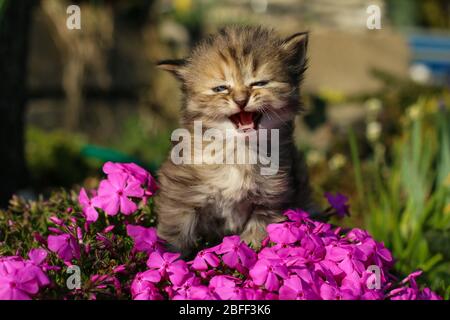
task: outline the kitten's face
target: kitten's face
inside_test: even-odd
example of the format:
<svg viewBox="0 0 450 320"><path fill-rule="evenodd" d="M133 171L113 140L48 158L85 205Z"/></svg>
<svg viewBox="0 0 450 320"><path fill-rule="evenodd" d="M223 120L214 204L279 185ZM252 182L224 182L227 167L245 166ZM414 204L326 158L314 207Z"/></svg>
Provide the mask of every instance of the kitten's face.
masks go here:
<svg viewBox="0 0 450 320"><path fill-rule="evenodd" d="M244 132L251 129L268 128L279 128L294 118L299 106L299 84L305 65L306 34L298 34L284 41L276 37L272 32L259 28L229 28L203 42L195 48L192 54L188 59L175 63L162 63L163 68L172 71L182 80L186 97L186 104L183 113L183 121L188 124L196 120L202 120L205 128L234 129Z"/></svg>

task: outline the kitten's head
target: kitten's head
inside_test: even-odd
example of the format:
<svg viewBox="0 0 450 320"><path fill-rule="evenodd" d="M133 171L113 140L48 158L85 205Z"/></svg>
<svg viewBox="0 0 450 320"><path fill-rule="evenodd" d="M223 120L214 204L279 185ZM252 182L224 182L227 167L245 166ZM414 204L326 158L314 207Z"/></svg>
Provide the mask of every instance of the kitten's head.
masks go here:
<svg viewBox="0 0 450 320"><path fill-rule="evenodd" d="M224 129L233 128L243 130L265 128L279 128L294 118L299 108L299 87L306 64L307 33L298 33L281 40L273 31L258 27L227 27L215 35L209 37L196 46L188 58L181 60L171 60L159 62L159 67L173 73L182 81L186 100L183 110L182 122L189 125L195 120L203 120L203 127Z"/></svg>

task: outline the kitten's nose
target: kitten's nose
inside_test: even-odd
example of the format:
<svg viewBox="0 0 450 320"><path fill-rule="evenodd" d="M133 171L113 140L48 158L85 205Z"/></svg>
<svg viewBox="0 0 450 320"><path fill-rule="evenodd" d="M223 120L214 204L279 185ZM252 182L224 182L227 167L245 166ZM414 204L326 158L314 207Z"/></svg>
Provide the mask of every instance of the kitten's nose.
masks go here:
<svg viewBox="0 0 450 320"><path fill-rule="evenodd" d="M239 106L239 108L243 110L246 106L248 102L249 98L248 95L243 95L241 96L235 96L233 99L235 103Z"/></svg>

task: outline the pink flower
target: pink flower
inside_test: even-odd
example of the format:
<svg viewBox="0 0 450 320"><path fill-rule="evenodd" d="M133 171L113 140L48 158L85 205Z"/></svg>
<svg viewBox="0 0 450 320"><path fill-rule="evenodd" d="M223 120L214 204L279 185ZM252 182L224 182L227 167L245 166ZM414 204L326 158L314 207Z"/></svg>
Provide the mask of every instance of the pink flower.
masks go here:
<svg viewBox="0 0 450 320"><path fill-rule="evenodd" d="M244 296L242 300L265 300L267 295L265 290L261 289L249 288L243 288Z"/></svg>
<svg viewBox="0 0 450 320"><path fill-rule="evenodd" d="M220 263L220 259L210 250L205 249L205 250L200 251L195 258L192 263L192 268L195 270L207 270L209 266L213 267L213 268L217 267Z"/></svg>
<svg viewBox="0 0 450 320"><path fill-rule="evenodd" d="M79 203L85 216L87 221L90 222L95 222L98 218L98 213L92 202L89 198L84 188L83 187L80 191L78 198Z"/></svg>
<svg viewBox="0 0 450 320"><path fill-rule="evenodd" d="M31 261L36 265L40 265L44 262L47 257L47 251L43 250L45 249L38 248L36 249L31 249L28 255Z"/></svg>
<svg viewBox="0 0 450 320"><path fill-rule="evenodd" d="M122 273L126 272L126 265L124 264L117 266L113 269L113 273Z"/></svg>
<svg viewBox="0 0 450 320"><path fill-rule="evenodd" d="M104 233L108 233L114 230L115 226L114 225L110 225L106 227L102 232Z"/></svg>
<svg viewBox="0 0 450 320"><path fill-rule="evenodd" d="M150 175L149 174L148 181L146 187L146 194L147 196L151 196L155 194L155 193L158 189L158 186L155 179Z"/></svg>
<svg viewBox="0 0 450 320"><path fill-rule="evenodd" d="M326 259L325 259L313 265L316 274L326 279L340 279L344 277L345 276L345 272L341 269L338 266L336 262Z"/></svg>
<svg viewBox="0 0 450 320"><path fill-rule="evenodd" d="M387 249L386 249L382 243L376 241L371 238L367 238L362 244L358 246L361 250L363 250L367 255L371 254L374 264L379 266L383 266L390 267L393 263L393 258L391 252Z"/></svg>
<svg viewBox="0 0 450 320"><path fill-rule="evenodd" d="M78 259L80 258L80 249L78 244L75 238L68 234L64 234L60 235L49 235L47 240L48 244L48 248L53 252L57 253L60 258L65 261L69 261L73 259L73 258Z"/></svg>
<svg viewBox="0 0 450 320"><path fill-rule="evenodd" d="M180 254L167 252L162 254L154 250L150 255L147 261L147 266L151 269L160 271L159 272L162 278L167 275L170 280L173 284L177 286L181 285L189 273L188 267L185 261L179 260Z"/></svg>
<svg viewBox="0 0 450 320"><path fill-rule="evenodd" d="M126 174L114 173L109 175L107 180L103 180L100 184L97 197L93 201L95 206L101 208L109 215L116 215L119 211L126 215L129 215L137 210L137 205L128 198L131 197L142 197L144 193L138 181L134 180L128 180L128 176Z"/></svg>
<svg viewBox="0 0 450 320"><path fill-rule="evenodd" d="M289 278L284 280L283 284L279 290L279 300L319 300L320 296L314 291L312 286L303 280L299 277L294 275Z"/></svg>
<svg viewBox="0 0 450 320"><path fill-rule="evenodd" d="M269 235L271 241L276 243L291 244L299 240L303 233L296 225L295 223L286 222L282 223L270 224L267 227L267 231Z"/></svg>
<svg viewBox="0 0 450 320"><path fill-rule="evenodd" d="M395 289L390 292L390 300L419 300L418 295L419 293L417 289L410 288L404 287L400 287L402 288Z"/></svg>
<svg viewBox="0 0 450 320"><path fill-rule="evenodd" d="M312 222L309 217L309 215L307 212L300 210L286 210L288 211L284 212L284 215L288 217L289 220L296 222Z"/></svg>
<svg viewBox="0 0 450 320"><path fill-rule="evenodd" d="M132 163L116 163L108 162L103 165L103 170L107 175L114 174L126 174L132 179L136 180L140 185L145 187L143 196L142 197L144 204L149 197L153 196L158 188L155 179L151 176L149 172L144 169L136 164Z"/></svg>
<svg viewBox="0 0 450 320"><path fill-rule="evenodd" d="M326 283L323 283L321 287L320 288L320 295L322 299L327 300L354 300L357 298L350 289L346 288L339 288Z"/></svg>
<svg viewBox="0 0 450 320"><path fill-rule="evenodd" d="M162 300L163 298L159 291L154 284L154 282L158 282L160 278L157 272L152 271L148 272L138 273L134 279L131 285L131 293L134 300Z"/></svg>
<svg viewBox="0 0 450 320"><path fill-rule="evenodd" d="M192 276L183 283L178 286L175 286L174 288L176 292L173 298L175 300L201 300L210 299L208 287L201 285L200 279L194 276Z"/></svg>
<svg viewBox="0 0 450 320"><path fill-rule="evenodd" d="M162 248L161 244L161 240L157 237L156 228L146 228L141 226L133 225L127 225L127 233L134 241L134 246L135 250L150 253L156 250L160 250Z"/></svg>
<svg viewBox="0 0 450 320"><path fill-rule="evenodd" d="M269 259L263 258L258 260L254 266L250 271L250 275L256 285L264 285L267 290L272 291L277 290L280 286L280 279L286 279L288 276L288 269L283 263L281 259Z"/></svg>
<svg viewBox="0 0 450 320"><path fill-rule="evenodd" d="M145 289L137 294L132 298L135 300L163 300L163 296L161 295L159 291L154 285L150 284L148 284Z"/></svg>
<svg viewBox="0 0 450 320"><path fill-rule="evenodd" d="M153 282L151 283L156 283L160 281L161 277L160 273L154 270L148 270L146 271L141 273L141 276L144 281Z"/></svg>
<svg viewBox="0 0 450 320"><path fill-rule="evenodd" d="M9 274L0 276L0 300L30 300L32 295L36 294L38 292L39 288L37 283L32 275L26 272L26 270L18 270L13 274Z"/></svg>
<svg viewBox="0 0 450 320"><path fill-rule="evenodd" d="M251 249L243 242L242 243L239 236L229 236L223 238L223 242L216 248L216 253L222 254L222 259L225 264L232 268L246 267L244 268L250 269L254 264L256 260L256 253Z"/></svg>
<svg viewBox="0 0 450 320"><path fill-rule="evenodd" d="M236 285L239 279L230 276L219 275L211 278L209 285L209 289L212 297L219 300L242 300L245 296L245 291L241 288Z"/></svg>
<svg viewBox="0 0 450 320"><path fill-rule="evenodd" d="M38 294L39 288L49 284L49 280L43 271L31 261L24 261L22 258L14 256L15 257L8 257L0 258L0 300L29 300L33 295Z"/></svg>
<svg viewBox="0 0 450 320"><path fill-rule="evenodd" d="M46 228L49 229L47 230L56 234L61 234L65 233L61 230L57 228L51 227Z"/></svg>
<svg viewBox="0 0 450 320"><path fill-rule="evenodd" d="M420 292L419 296L420 300L443 300L443 299L429 288L425 288Z"/></svg>
<svg viewBox="0 0 450 320"><path fill-rule="evenodd" d="M36 242L42 245L46 245L47 243L46 239L38 232L33 232L33 237Z"/></svg>
<svg viewBox="0 0 450 320"><path fill-rule="evenodd" d="M347 245L342 247L335 246L331 246L327 248L327 259L328 259L337 263L339 268L348 274L350 274L356 270L361 275L366 269L364 262L367 261L368 258L364 252L356 246L351 246Z"/></svg>
<svg viewBox="0 0 450 320"><path fill-rule="evenodd" d="M109 175L114 174L124 174L133 178L141 184L146 184L149 176L149 173L144 169L138 165L134 163L120 163L106 162L103 166L103 170L105 174Z"/></svg>
<svg viewBox="0 0 450 320"><path fill-rule="evenodd" d="M357 228L353 228L352 230L348 232L346 236L350 241L355 242L361 242L369 238L370 238L370 236L368 232L364 230Z"/></svg>
<svg viewBox="0 0 450 320"><path fill-rule="evenodd" d="M442 300L442 298L428 288L425 288L421 291L415 279L423 273L419 270L408 275L405 279L401 281L401 287L394 289L386 295L392 300ZM408 283L410 287L407 287Z"/></svg>
<svg viewBox="0 0 450 320"><path fill-rule="evenodd" d="M324 259L326 251L320 237L313 235L305 235L301 240L298 246L291 248L284 248L279 249L277 253L290 256L289 262L293 265L303 264L312 262L316 263L321 261Z"/></svg>
<svg viewBox="0 0 450 320"><path fill-rule="evenodd" d="M49 216L49 220L57 225L61 226L62 225L64 224L64 221L55 216L51 216L50 218Z"/></svg>

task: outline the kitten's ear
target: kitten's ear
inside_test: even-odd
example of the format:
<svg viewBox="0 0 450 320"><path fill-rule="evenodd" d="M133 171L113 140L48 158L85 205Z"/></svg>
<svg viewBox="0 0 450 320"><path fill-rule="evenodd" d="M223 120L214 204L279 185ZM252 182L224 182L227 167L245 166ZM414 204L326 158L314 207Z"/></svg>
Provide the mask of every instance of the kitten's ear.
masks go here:
<svg viewBox="0 0 450 320"><path fill-rule="evenodd" d="M182 81L186 63L187 62L183 59L178 59L176 60L164 60L157 63L157 66L159 69L167 71L173 74Z"/></svg>
<svg viewBox="0 0 450 320"><path fill-rule="evenodd" d="M301 66L301 67L305 67L306 63L306 54L308 42L309 32L301 32L292 35L285 39L282 43L282 48L294 59L295 63Z"/></svg>

